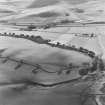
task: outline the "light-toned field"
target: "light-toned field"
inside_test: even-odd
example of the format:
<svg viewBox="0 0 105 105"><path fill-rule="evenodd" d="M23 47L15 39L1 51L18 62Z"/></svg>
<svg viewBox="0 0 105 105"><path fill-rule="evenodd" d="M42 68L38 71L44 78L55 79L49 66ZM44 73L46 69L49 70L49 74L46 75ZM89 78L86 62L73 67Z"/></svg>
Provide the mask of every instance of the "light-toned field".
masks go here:
<svg viewBox="0 0 105 105"><path fill-rule="evenodd" d="M91 58L88 57L80 53L73 51L69 51L57 48L53 48L49 46L45 45L38 44L25 39L18 39L9 37L1 36L0 37L0 49L7 48L7 50L3 53L3 56L9 56L18 60L23 59L27 62L34 64L38 63L43 64L46 69L50 71L54 71L59 70L58 66L56 65L65 65L71 63L71 62L76 65L81 65L81 63L86 62L92 62ZM88 82L81 82L73 86L72 84L63 85L51 88L47 88L37 87L27 89L22 91L18 89L18 90L13 89L13 87L21 87L23 84L7 86L1 86L0 89L0 105L52 105L81 105L80 94L91 82L87 83ZM28 78L34 81L40 82L43 83L51 83L60 82L66 80L73 79L79 77L78 73L78 69L73 71L71 74L67 75L64 73L58 76L57 74L49 74L44 72L40 72L37 74L32 74L31 70L34 68L26 65L23 65L22 67L15 71L14 68L17 64L16 62L9 61L3 64L1 58L0 60L0 81L1 83L6 82L10 83L13 81L20 81L24 79L24 78ZM14 32L19 35L21 33L32 35L36 35L35 36L39 35L46 39L51 39L53 43L54 42L59 41L68 45L71 44L75 45L79 47L80 46L86 47L86 48L96 52L98 55L102 52L99 44L97 38L87 39L89 38L82 38L73 36L66 35L65 31L68 33L74 33L72 32L79 33L89 33L94 32L101 35L97 29L93 27L92 28L88 27L87 29L85 28L74 28L76 27L68 29L66 28L55 28L46 30L42 30L40 31L45 31L62 32L62 34L56 33L57 34L44 32L24 31L15 31L8 29L9 28L2 30L1 28L0 33L5 32L9 33L10 32ZM89 99L86 105L96 105L92 99ZM102 34L104 37L104 32L100 31ZM52 65L53 66L48 66L48 65ZM101 30L101 28L98 29ZM64 38L65 40L62 39Z"/></svg>

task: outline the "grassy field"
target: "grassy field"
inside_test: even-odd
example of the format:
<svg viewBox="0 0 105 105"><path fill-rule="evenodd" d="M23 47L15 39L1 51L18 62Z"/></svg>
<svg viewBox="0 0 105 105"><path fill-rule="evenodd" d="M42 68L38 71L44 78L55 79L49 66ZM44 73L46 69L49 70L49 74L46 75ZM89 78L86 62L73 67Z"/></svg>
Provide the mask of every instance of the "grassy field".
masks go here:
<svg viewBox="0 0 105 105"><path fill-rule="evenodd" d="M0 104L3 105L50 105L48 104L55 105L81 105L81 99L80 95L85 88L91 84L91 81L87 82L79 82L74 85L70 83L65 85L58 86L50 88L47 88L35 86L34 88L31 88L24 90L21 89L24 84L13 85L7 86L1 86L0 89ZM43 67L49 71L54 71L59 70L59 65L68 65L66 64L72 63L75 65L80 65L84 62L92 62L91 58L88 57L80 53L73 51L69 51L57 48L53 48L49 46L43 44L43 45L35 43L25 39L18 39L9 37L1 36L0 37L0 49L7 48L7 50L1 55L5 56L9 56L12 58L19 60L23 59L24 60L29 63L34 64L39 63L43 65ZM2 60L1 58L0 60L0 83L11 83L19 81L26 79L43 83L53 83L60 82L66 80L71 80L80 76L78 73L78 69L75 69L71 74L67 75L63 72L61 75L45 73L46 72L41 72L39 71L36 75L31 72L34 68L30 66L26 65L24 65L20 68L18 70L14 70L14 67L16 67L17 63L9 60L5 63L3 65ZM96 52L96 53L100 53L101 51L97 38L90 39L86 38L76 37L72 37L68 35L65 36L68 37L64 39L67 41L68 40L67 45L71 44L75 45L79 47L80 46L84 47ZM5 30L1 30L1 32L6 32L4 31L11 32L15 32L18 34L22 33L32 35L39 35L45 38L51 39L53 43L53 41L62 41L65 34L66 33L62 34L56 33L58 34L42 32L37 32L31 31L33 32L21 31L12 31L14 30L8 31L6 28ZM94 30L85 29L81 29L83 31L80 31L80 29L74 29L73 27L73 30L70 30L66 32L88 32L89 33L94 32L95 28ZM67 30L67 28L52 28L54 29L49 29L46 31L60 32L64 33L66 29ZM87 97L87 101L85 105L96 105L94 101L90 97L89 101ZM68 39L71 38L70 41Z"/></svg>

